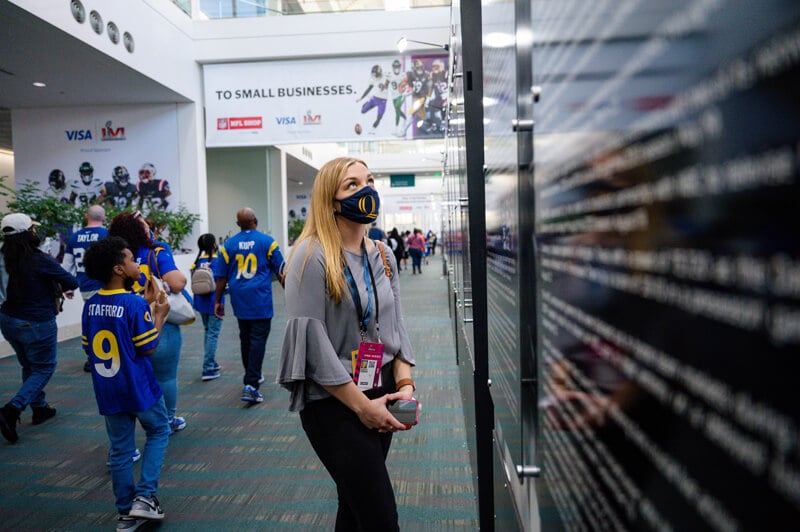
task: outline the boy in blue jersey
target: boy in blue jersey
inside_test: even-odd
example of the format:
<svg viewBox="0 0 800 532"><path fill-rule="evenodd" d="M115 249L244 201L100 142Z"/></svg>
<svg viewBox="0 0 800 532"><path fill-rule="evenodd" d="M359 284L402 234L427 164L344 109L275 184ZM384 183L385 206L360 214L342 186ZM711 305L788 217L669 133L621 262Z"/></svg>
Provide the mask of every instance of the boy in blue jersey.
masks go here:
<svg viewBox="0 0 800 532"><path fill-rule="evenodd" d="M242 231L228 239L220 250L221 260L217 260L214 270L216 285L214 313L217 318L224 319L223 294L227 285L234 313L238 320L242 361L245 371L242 400L252 405L264 401L258 387L263 380L262 365L273 316L272 295L272 279L274 273L283 282L284 260L277 243L273 238L257 230L257 219L253 210L246 207L237 212L237 223Z"/></svg>
<svg viewBox="0 0 800 532"><path fill-rule="evenodd" d="M106 429L110 442L110 467L118 517L117 530L134 530L149 519L163 520L164 514L155 495L170 431L164 399L148 357L155 351L169 307L164 293L157 294L150 282L143 298L131 292L134 281L139 278L139 269L125 241L118 237L107 237L88 248L84 258L86 274L102 283L103 287L85 303L82 319L82 343L91 363L93 385L100 414L105 416ZM147 435L143 456L140 481L135 485L131 457L135 448L135 425L137 418Z"/></svg>

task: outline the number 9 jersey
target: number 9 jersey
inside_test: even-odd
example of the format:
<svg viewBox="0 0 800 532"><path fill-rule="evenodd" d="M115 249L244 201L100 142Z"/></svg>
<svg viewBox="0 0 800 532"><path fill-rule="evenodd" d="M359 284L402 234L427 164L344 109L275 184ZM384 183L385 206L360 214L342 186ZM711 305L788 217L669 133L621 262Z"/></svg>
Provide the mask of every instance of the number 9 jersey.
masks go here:
<svg viewBox="0 0 800 532"><path fill-rule="evenodd" d="M82 345L89 358L95 394L100 415L110 415L126 412L142 412L151 408L161 396L162 392L155 378L149 357L141 355L153 349L158 345L159 334L150 312L150 307L143 298L122 289L116 290L101 289L85 303L82 318Z"/></svg>

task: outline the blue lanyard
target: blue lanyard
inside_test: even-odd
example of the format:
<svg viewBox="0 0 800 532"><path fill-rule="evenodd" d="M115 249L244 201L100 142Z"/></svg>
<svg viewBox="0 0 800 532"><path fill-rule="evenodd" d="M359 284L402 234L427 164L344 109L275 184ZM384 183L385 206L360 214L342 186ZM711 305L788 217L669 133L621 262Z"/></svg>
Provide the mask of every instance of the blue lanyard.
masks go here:
<svg viewBox="0 0 800 532"><path fill-rule="evenodd" d="M362 257L364 268L364 278L367 291L367 305L366 309L362 311L361 299L356 282L349 267L345 260L344 273L348 283L360 326L360 331L362 340L366 340L367 328L371 317L372 309L372 297L374 293L376 314L376 330L378 334L378 341L380 341L378 314L378 300L377 291L371 266L368 260L365 243L362 241Z"/></svg>

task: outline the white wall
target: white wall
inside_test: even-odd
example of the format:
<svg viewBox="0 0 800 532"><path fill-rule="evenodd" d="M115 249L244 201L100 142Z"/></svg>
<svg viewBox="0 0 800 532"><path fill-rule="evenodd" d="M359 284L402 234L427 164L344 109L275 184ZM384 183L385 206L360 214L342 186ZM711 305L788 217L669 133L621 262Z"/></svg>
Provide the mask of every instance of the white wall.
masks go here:
<svg viewBox="0 0 800 532"><path fill-rule="evenodd" d="M4 151L0 151L0 176L7 176L3 183L9 187L14 188L15 184L14 157L13 153L9 153ZM8 198L5 196L0 196L0 212L7 212L7 204Z"/></svg>

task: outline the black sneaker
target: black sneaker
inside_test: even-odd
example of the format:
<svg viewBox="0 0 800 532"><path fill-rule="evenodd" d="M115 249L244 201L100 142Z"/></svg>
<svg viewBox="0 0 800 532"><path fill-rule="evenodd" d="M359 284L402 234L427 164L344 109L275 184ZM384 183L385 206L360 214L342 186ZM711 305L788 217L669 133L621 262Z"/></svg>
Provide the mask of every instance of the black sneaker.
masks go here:
<svg viewBox="0 0 800 532"><path fill-rule="evenodd" d="M18 435L16 429L16 424L19 422L20 410L9 403L0 408L0 432L10 443L14 443L18 441Z"/></svg>
<svg viewBox="0 0 800 532"><path fill-rule="evenodd" d="M84 364L83 368L84 372L90 373L91 371L91 365L88 359Z"/></svg>
<svg viewBox="0 0 800 532"><path fill-rule="evenodd" d="M32 419L32 424L37 425L42 423L55 416L56 414L56 409L46 404L44 407L32 407L33 412Z"/></svg>

